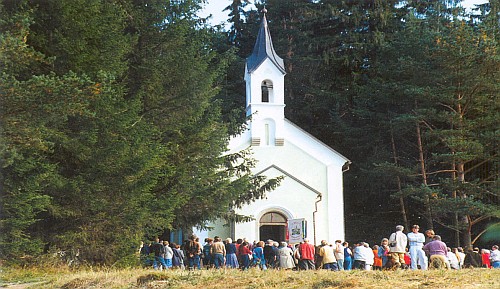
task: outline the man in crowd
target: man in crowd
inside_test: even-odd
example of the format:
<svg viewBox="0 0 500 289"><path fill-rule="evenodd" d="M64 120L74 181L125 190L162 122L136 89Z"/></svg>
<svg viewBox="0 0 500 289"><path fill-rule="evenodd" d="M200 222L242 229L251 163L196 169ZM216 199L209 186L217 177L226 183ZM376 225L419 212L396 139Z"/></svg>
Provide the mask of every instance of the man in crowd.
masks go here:
<svg viewBox="0 0 500 289"><path fill-rule="evenodd" d="M499 246L497 245L493 245L492 248L490 255L490 263L493 269L494 268L500 268L500 255Z"/></svg>
<svg viewBox="0 0 500 289"><path fill-rule="evenodd" d="M314 259L315 251L315 246L309 243L309 239L305 238L303 243L300 244L298 248L300 256L299 264L299 268L303 270L314 270L315 268Z"/></svg>
<svg viewBox="0 0 500 289"><path fill-rule="evenodd" d="M319 252L319 256L323 257L322 258L322 267L323 269L332 270L337 270L338 266L335 264L337 261L335 257L334 248L333 246L330 246L326 240L322 240Z"/></svg>
<svg viewBox="0 0 500 289"><path fill-rule="evenodd" d="M274 241L272 240L267 240L267 241L263 249L265 261L268 268L274 268L276 263L276 254L274 249L273 248Z"/></svg>
<svg viewBox="0 0 500 289"><path fill-rule="evenodd" d="M335 249L335 258L336 258L339 269L340 270L344 270L344 248L342 245L342 244L341 240L336 240L335 243L334 247Z"/></svg>
<svg viewBox="0 0 500 289"><path fill-rule="evenodd" d="M210 251L213 257L214 264L216 269L218 269L224 266L224 260L226 253L225 246L222 241L220 237L216 236L215 238L214 236L214 242L211 247Z"/></svg>
<svg viewBox="0 0 500 289"><path fill-rule="evenodd" d="M161 270L163 265L165 269L167 268L167 264L165 262L164 256L165 252L165 248L158 238L156 238L154 243L151 246L151 250L154 254L154 258L153 265L154 269L158 269Z"/></svg>
<svg viewBox="0 0 500 289"><path fill-rule="evenodd" d="M419 265L422 270L427 270L427 258L424 251L422 249L424 245L425 239L424 234L420 233L418 225L412 225L412 232L407 234L407 238L409 242L409 253L411 257L411 270L417 270Z"/></svg>
<svg viewBox="0 0 500 289"><path fill-rule="evenodd" d="M189 241L187 242L186 243L186 248L185 248L189 266L189 269L192 270L196 267L198 269L200 269L200 255L202 250L201 245L198 241L198 238L194 234L189 237Z"/></svg>
<svg viewBox="0 0 500 289"><path fill-rule="evenodd" d="M439 235L435 235L432 242L428 243L422 249L430 255L430 264L435 268L440 268L444 266L448 269L450 269L450 265L447 256L447 245L441 241L441 237Z"/></svg>
<svg viewBox="0 0 500 289"><path fill-rule="evenodd" d="M403 232L404 227L401 224L396 227L396 232L392 233L389 239L390 251L393 260L396 268L405 267L405 262L404 258L406 250L407 242L407 236Z"/></svg>

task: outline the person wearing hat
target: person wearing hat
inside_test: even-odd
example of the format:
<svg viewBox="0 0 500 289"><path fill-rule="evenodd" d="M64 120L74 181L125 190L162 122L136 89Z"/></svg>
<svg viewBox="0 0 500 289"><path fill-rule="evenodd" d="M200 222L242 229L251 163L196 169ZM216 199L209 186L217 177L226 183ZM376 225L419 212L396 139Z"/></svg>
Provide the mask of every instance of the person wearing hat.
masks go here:
<svg viewBox="0 0 500 289"><path fill-rule="evenodd" d="M391 255L395 263L395 268L406 266L404 258L406 250L407 242L407 236L403 232L404 226L398 225L396 228L396 232L392 233L389 238L389 242Z"/></svg>
<svg viewBox="0 0 500 289"><path fill-rule="evenodd" d="M413 225L411 229L412 231L406 235L409 243L409 253L411 257L411 269L414 270L418 269L418 266L420 266L420 269L425 270L427 269L427 258L424 251L422 250L425 240L425 235L419 232L419 225Z"/></svg>

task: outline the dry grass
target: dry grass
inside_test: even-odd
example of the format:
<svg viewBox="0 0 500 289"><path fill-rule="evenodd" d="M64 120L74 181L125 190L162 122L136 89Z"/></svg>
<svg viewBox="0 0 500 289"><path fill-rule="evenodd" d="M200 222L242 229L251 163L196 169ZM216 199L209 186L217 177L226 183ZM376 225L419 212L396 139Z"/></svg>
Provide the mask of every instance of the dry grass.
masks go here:
<svg viewBox="0 0 500 289"><path fill-rule="evenodd" d="M377 288L500 288L499 270L483 269L468 269L456 271L437 270L425 271L352 271L339 272L317 271L278 271L274 270L262 271L254 269L244 272L236 270L173 271L160 272L146 269L112 270L94 270L88 269L75 272L68 270L56 270L42 271L35 269L12 270L8 269L2 273L0 285L4 288L28 289L53 288L74 289L93 288L97 289L120 288L139 288L150 289L173 288L244 288L249 289L256 288L311 288L315 289L332 288L358 288L362 289Z"/></svg>

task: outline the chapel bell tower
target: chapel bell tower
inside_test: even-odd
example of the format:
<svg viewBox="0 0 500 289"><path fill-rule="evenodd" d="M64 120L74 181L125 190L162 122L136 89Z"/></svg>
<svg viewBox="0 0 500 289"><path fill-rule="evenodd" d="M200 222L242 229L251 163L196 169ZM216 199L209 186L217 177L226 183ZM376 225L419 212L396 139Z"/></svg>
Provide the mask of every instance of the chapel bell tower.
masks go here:
<svg viewBox="0 0 500 289"><path fill-rule="evenodd" d="M251 120L249 128L251 132L252 146L284 146L284 81L285 71L283 59L278 56L274 50L270 34L266 17L267 9L262 9L263 15L262 20L256 41L252 54L247 58L244 78L246 82L246 110L247 116L251 116Z"/></svg>

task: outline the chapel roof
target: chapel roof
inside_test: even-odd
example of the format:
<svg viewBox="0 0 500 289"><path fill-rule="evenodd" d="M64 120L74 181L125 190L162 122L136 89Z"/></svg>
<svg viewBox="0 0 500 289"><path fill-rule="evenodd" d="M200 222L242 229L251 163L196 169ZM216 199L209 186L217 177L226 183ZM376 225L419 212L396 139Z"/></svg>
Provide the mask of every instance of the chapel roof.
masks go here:
<svg viewBox="0 0 500 289"><path fill-rule="evenodd" d="M273 47L272 41L266 17L266 11L264 8L262 20L256 41L252 54L247 58L247 67L248 73L252 73L255 70L267 59L269 59L284 75L285 71L283 59L278 56Z"/></svg>

